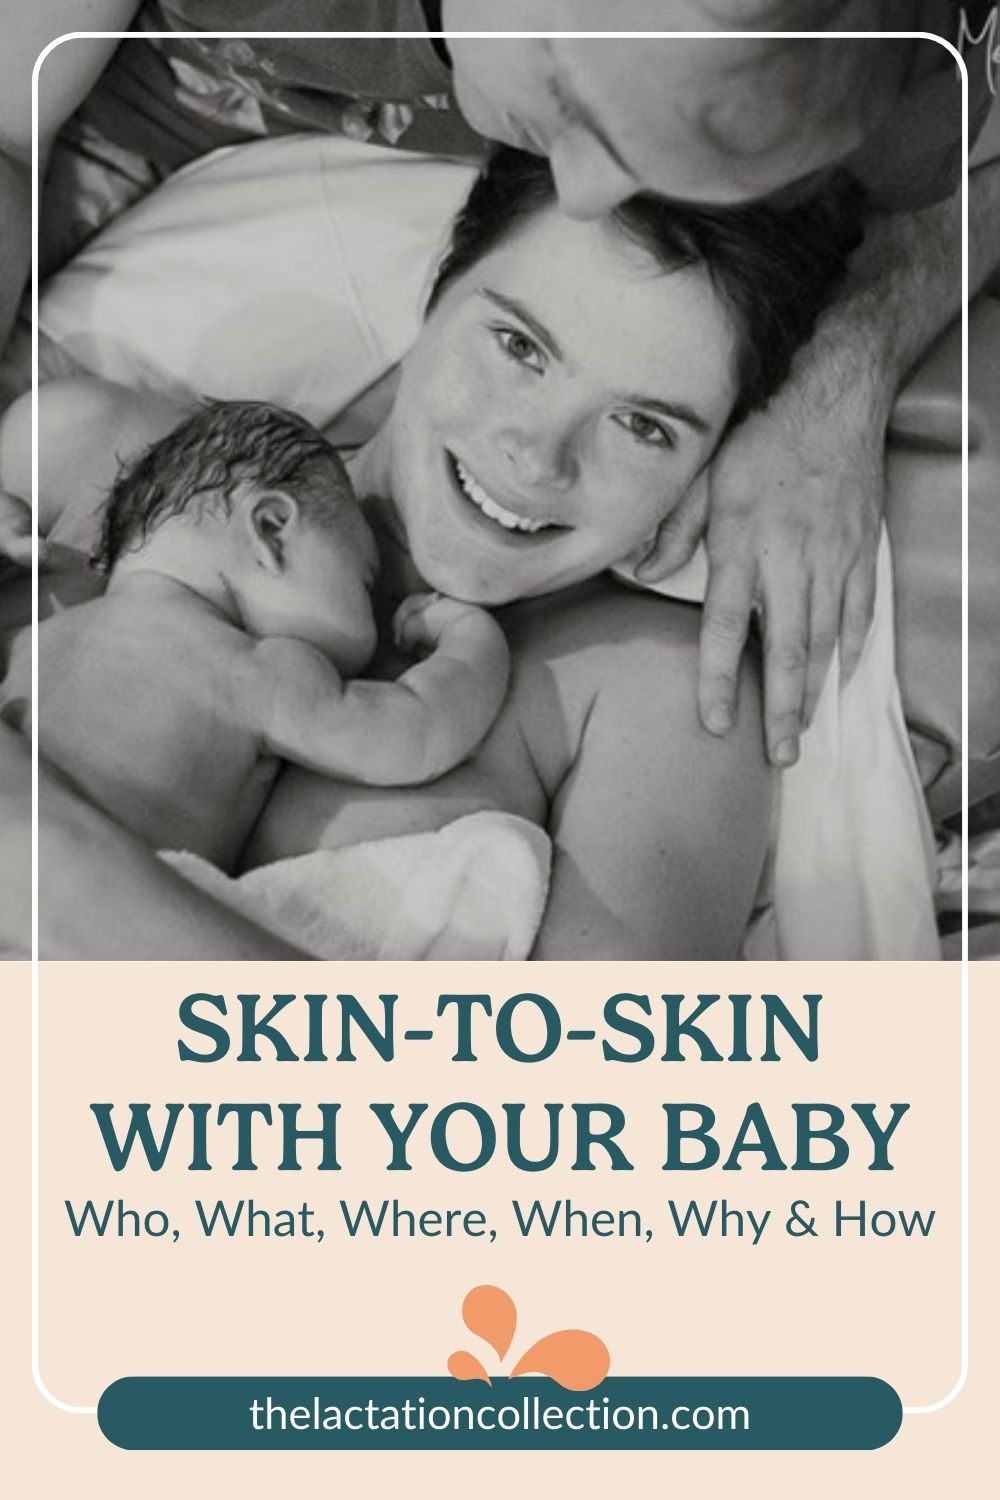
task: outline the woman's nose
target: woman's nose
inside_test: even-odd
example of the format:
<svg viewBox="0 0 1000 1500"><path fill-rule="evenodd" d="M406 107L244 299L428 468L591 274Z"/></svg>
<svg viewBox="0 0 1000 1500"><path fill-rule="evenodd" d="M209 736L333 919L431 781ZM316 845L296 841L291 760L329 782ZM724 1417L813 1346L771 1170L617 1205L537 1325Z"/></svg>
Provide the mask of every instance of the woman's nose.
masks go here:
<svg viewBox="0 0 1000 1500"><path fill-rule="evenodd" d="M541 487L561 489L572 483L575 467L572 435L540 414L536 420L512 422L504 426L497 436L499 451L513 482L527 488Z"/></svg>

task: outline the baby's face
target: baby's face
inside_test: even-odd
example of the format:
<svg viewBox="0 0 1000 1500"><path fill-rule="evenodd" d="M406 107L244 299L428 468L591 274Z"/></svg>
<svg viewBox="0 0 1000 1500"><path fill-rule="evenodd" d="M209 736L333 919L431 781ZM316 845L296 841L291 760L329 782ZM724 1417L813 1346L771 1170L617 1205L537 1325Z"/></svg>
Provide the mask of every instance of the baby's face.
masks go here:
<svg viewBox="0 0 1000 1500"><path fill-rule="evenodd" d="M355 500L341 500L331 525L322 525L303 519L286 540L283 567L279 576L258 574L250 596L243 599L246 626L257 636L287 636L307 642L322 651L346 678L359 674L371 660L378 640L371 595L378 569L378 555L376 541Z"/></svg>
<svg viewBox="0 0 1000 1500"><path fill-rule="evenodd" d="M356 502L342 502L332 526L306 525L300 534L288 570L288 580L301 612L301 627L294 634L323 651L344 676L356 676L369 664L377 645L377 629L372 606L372 594L378 570L378 553L376 541Z"/></svg>

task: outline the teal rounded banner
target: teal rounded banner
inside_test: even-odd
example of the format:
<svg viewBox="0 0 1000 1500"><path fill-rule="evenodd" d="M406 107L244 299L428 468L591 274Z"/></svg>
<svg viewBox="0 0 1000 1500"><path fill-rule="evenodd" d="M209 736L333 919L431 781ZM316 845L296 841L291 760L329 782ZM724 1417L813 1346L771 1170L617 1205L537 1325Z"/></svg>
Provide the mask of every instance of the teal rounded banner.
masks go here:
<svg viewBox="0 0 1000 1500"><path fill-rule="evenodd" d="M902 1406L895 1389L878 1378L861 1377L610 1377L590 1391L568 1391L546 1378L495 1379L492 1384L441 1377L140 1377L119 1379L103 1392L98 1409L99 1428L114 1445L135 1450L341 1449L346 1450L606 1449L623 1450L822 1450L875 1449L889 1442L901 1426Z"/></svg>

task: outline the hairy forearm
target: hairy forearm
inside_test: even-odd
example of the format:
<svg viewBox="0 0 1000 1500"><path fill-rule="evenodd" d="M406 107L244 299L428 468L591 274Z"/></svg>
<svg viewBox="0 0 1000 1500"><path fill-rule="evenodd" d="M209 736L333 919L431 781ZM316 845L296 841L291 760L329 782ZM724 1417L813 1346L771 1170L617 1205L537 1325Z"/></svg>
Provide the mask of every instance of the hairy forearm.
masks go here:
<svg viewBox="0 0 1000 1500"><path fill-rule="evenodd" d="M873 217L840 298L821 322L810 354L834 352L860 334L895 389L937 336L960 314L962 301L962 191L945 201L913 213ZM969 175L969 293L975 296L1000 264L1000 161L989 162Z"/></svg>

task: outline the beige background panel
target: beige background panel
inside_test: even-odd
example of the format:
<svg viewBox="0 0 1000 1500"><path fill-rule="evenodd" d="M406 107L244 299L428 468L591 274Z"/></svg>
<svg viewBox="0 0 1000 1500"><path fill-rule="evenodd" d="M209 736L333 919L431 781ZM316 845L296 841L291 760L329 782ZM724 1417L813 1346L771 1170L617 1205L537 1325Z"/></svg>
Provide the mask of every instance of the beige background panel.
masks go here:
<svg viewBox="0 0 1000 1500"><path fill-rule="evenodd" d="M521 1312L519 1343L561 1324L584 1323L607 1338L618 1373L872 1372L894 1381L910 1404L943 1395L958 1367L958 973L954 968L811 966L801 969L669 971L670 989L769 987L787 998L805 987L828 993L820 1064L639 1066L618 1070L566 1050L551 1064L456 1067L443 1062L371 1067L177 1065L172 1059L178 997L193 985L188 973L59 965L43 972L43 1051L42 1342L45 1379L63 1399L92 1401L103 1381L126 1371L437 1373L463 1334L457 1304L473 1280L492 1279L511 1289ZM82 1111L90 1100L345 1097L345 1108L374 1097L478 1100L624 1098L634 1121L654 1119L659 1099L683 1094L734 1118L748 1098L762 1098L777 1122L788 1099L914 1101L895 1142L896 1173L807 1174L815 1205L852 1194L938 1208L943 1232L926 1244L786 1242L689 1244L658 1236L650 1247L613 1242L457 1244L334 1246L195 1243L100 1247L83 1262L81 1242L68 1243L51 1200L80 1191L153 1203L191 1200L190 1173L139 1175L129 1187L101 1164ZM680 1474L718 1494L734 1480L843 1486L863 1474L931 1496L988 1428L988 1364L995 1370L995 1308L987 1284L974 1281L973 1379L960 1401L936 1416L912 1419L884 1453L813 1458L793 1455L539 1456L385 1456L385 1485L426 1470L427 1479L498 1494L527 1475L575 1478L581 1494L598 1494L611 1480ZM41 1491L74 1474L113 1497L140 1479L148 1494L224 1474L248 1495L265 1494L278 1477L309 1483L371 1476L371 1457L318 1455L128 1456L109 1449L90 1420L48 1408L31 1386L27 1334L27 1208L15 1251L20 1302L7 1408ZM617 988L665 988L664 972L581 965L575 972L495 970L495 995L525 984L543 988L583 1025L598 1015L585 1001ZM27 1140L28 970L7 966L16 1034L5 1054L11 1139ZM398 1196L436 1205L452 1199L496 1211L513 1191L503 1176L422 1172ZM785 1201L792 1174L691 1174L674 1197L726 1195L734 1202ZM973 1057L986 1075L973 1105L989 1140L989 1053L996 1040L994 970L974 973ZM568 1188L579 1201L637 1203L651 1214L671 1190L649 1169ZM345 1169L323 1196L375 1195L358 1134L344 1133ZM415 965L390 976L414 1010L459 976ZM565 1180L555 1171L515 1185L522 1197L558 1197ZM114 1055L97 1064L87 1053L105 1011L116 1039ZM350 1072L354 1081L336 1091L309 1076ZM11 1174L26 1206L26 1150ZM978 1216L974 1247L988 1264L990 1248ZM324 1174L294 1175L299 1198ZM377 1286L382 1308L374 1317L363 1286ZM229 1173L221 1181L202 1197L231 1196ZM261 1171L255 1197L278 1201ZM268 990L270 976L255 968L253 988ZM392 1307L403 1307L410 1326L396 1327ZM296 987L286 970L274 988ZM199 965L197 988L213 987Z"/></svg>

